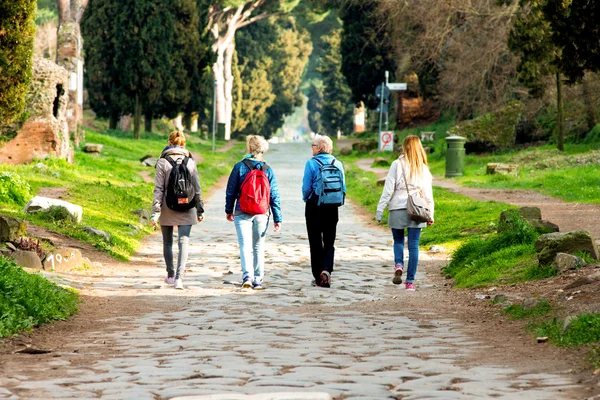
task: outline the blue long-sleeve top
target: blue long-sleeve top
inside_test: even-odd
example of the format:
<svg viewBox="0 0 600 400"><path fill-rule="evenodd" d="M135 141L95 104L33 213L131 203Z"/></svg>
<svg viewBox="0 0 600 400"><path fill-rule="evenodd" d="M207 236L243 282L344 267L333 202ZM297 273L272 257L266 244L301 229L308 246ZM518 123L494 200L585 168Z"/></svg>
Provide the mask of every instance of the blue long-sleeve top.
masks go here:
<svg viewBox="0 0 600 400"><path fill-rule="evenodd" d="M241 213L239 202L239 198L241 193L241 186L250 170L244 163L242 160L234 165L228 180L226 191L225 212L228 214L234 214L234 210ZM273 217L275 223L282 223L282 217L280 201L280 196L276 179L272 168L268 168L265 173L268 179L270 186L270 206ZM258 165L263 166L265 162L245 157L253 163L255 169Z"/></svg>
<svg viewBox="0 0 600 400"><path fill-rule="evenodd" d="M313 197L315 193L317 174L321 166L315 159L316 158L325 164L331 164L334 158L331 154L322 153L315 156L306 162L303 179L302 190L302 198L304 202ZM346 195L346 190L345 175L342 163L336 159L334 165L342 171L343 177L343 191Z"/></svg>

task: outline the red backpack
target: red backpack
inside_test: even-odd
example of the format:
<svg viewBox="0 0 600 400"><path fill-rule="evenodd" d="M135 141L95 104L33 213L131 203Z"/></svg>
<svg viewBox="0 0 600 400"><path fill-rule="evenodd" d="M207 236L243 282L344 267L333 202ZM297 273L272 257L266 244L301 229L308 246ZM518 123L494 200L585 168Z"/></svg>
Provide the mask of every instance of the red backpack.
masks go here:
<svg viewBox="0 0 600 400"><path fill-rule="evenodd" d="M243 162L250 170L241 185L239 202L241 211L247 214L252 215L265 214L269 211L270 195L270 184L266 172L269 167L265 163L261 168L256 168L250 160L244 160Z"/></svg>

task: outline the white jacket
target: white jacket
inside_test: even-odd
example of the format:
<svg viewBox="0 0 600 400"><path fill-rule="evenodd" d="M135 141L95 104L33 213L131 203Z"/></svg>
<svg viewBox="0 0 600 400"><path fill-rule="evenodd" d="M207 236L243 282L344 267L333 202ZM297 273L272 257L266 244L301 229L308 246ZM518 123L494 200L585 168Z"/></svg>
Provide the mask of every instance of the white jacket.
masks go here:
<svg viewBox="0 0 600 400"><path fill-rule="evenodd" d="M425 199L430 206L432 215L434 217L434 204L432 186L432 176L427 166L423 165L423 177L415 177L414 183L410 181L410 175L408 166L402 154L397 161L396 159L390 167L382 193L377 208L376 219L381 221L386 205L390 210L407 209L408 196L401 168L404 168L404 173L408 181L408 189L411 195L421 192L421 196Z"/></svg>

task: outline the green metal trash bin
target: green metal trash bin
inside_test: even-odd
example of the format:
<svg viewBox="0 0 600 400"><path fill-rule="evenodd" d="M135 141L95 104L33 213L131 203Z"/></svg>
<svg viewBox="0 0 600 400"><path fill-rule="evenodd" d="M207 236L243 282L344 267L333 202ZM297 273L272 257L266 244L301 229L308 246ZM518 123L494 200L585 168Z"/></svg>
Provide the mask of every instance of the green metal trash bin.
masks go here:
<svg viewBox="0 0 600 400"><path fill-rule="evenodd" d="M448 147L446 154L446 177L455 177L462 176L464 172L465 160L465 150L464 145L466 141L465 137L457 136L448 136L446 140Z"/></svg>

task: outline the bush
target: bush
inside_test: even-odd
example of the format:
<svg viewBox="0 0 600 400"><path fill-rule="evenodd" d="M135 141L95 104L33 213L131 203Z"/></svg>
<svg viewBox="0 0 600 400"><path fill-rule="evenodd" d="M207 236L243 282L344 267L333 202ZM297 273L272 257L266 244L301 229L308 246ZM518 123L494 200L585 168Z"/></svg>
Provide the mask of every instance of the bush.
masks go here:
<svg viewBox="0 0 600 400"><path fill-rule="evenodd" d="M0 256L0 337L4 337L28 330L41 324L56 320L63 320L78 311L79 297L74 291L62 288L37 274L29 274L10 260Z"/></svg>
<svg viewBox="0 0 600 400"><path fill-rule="evenodd" d="M584 144L587 144L600 143L600 124L594 127L590 132L588 132L583 141Z"/></svg>
<svg viewBox="0 0 600 400"><path fill-rule="evenodd" d="M515 143L515 128L522 112L520 102L511 102L504 108L499 111L482 115L474 119L460 123L449 130L449 134L463 136L468 140L465 146L467 153L476 152L483 152L514 147Z"/></svg>
<svg viewBox="0 0 600 400"><path fill-rule="evenodd" d="M11 203L19 205L24 205L31 197L31 190L29 184L18 175L18 174L10 172L0 172L0 203Z"/></svg>
<svg viewBox="0 0 600 400"><path fill-rule="evenodd" d="M13 0L0 3L0 43L0 87L2 91L0 98L0 120L4 124L10 124L23 112L25 105L25 98L32 75L32 60L34 47L35 25L35 20L37 4L37 0Z"/></svg>

